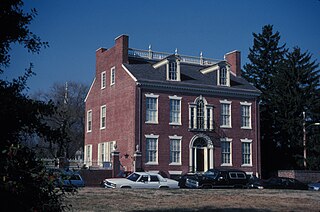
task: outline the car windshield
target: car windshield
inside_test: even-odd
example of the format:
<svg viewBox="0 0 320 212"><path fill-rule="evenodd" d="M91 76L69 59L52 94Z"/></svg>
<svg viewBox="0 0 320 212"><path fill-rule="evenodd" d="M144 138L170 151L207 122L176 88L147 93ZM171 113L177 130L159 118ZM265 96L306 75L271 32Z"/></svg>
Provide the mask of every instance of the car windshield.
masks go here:
<svg viewBox="0 0 320 212"><path fill-rule="evenodd" d="M139 179L140 175L136 173L133 173L127 177L127 179L135 182L136 181Z"/></svg>

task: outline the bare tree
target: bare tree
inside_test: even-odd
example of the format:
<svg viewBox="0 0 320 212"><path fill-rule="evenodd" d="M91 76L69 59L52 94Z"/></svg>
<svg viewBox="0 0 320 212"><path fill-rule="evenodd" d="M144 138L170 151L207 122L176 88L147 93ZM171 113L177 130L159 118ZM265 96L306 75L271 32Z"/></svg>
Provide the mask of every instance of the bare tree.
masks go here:
<svg viewBox="0 0 320 212"><path fill-rule="evenodd" d="M43 140L39 140L37 143L38 154L40 152L43 157L46 153L48 157L62 157L73 158L77 150L83 150L84 140L84 114L85 107L84 100L88 90L88 86L82 83L74 82L68 82L64 83L54 83L49 92L42 92L40 91L33 94L33 98L40 99L44 101L52 101L56 108L54 116L49 117L45 117L44 121L48 123L53 128L60 131L64 135L63 138L53 142L47 142Z"/></svg>

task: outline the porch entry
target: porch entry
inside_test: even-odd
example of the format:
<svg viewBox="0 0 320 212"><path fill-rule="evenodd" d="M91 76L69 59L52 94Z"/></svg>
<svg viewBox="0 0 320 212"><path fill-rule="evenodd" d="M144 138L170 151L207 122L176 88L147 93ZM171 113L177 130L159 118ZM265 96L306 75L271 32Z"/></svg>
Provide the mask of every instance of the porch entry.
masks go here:
<svg viewBox="0 0 320 212"><path fill-rule="evenodd" d="M196 134L191 140L189 146L189 162L190 172L201 172L206 171L211 168L214 168L214 152L212 140L207 135L203 134Z"/></svg>

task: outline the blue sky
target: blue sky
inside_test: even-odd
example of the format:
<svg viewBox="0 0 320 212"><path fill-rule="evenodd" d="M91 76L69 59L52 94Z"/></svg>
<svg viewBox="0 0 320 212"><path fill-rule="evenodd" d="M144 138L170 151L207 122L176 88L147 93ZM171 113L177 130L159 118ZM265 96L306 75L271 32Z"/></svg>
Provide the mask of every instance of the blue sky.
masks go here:
<svg viewBox="0 0 320 212"><path fill-rule="evenodd" d="M119 1L103 0L26 0L24 9L37 8L38 14L29 28L44 41L48 41L51 47L41 50L40 54L31 54L21 47L12 45L11 57L11 65L0 78L9 79L21 75L32 61L36 75L28 81L29 93L41 90L47 91L56 82L76 81L90 85L94 77L95 71L95 51L101 47L112 47L117 36L123 34L129 35L129 48L147 49L150 43L154 51L174 53L176 47L181 55L199 56L202 50L204 57L222 59L225 53L235 50L240 50L242 55L242 65L248 62L247 56L250 48L253 44L253 32L260 33L263 26L267 24L272 24L275 31L279 31L281 36L281 43L286 43L289 48L298 46L304 51L308 50L319 63L320 61L320 0L314 0L192 0L123 0Z"/></svg>

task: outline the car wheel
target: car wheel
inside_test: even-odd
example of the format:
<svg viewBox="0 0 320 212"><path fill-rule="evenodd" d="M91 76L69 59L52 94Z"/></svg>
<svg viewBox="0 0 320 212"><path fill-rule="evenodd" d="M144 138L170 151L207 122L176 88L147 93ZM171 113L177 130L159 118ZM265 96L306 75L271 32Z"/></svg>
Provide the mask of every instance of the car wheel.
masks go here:
<svg viewBox="0 0 320 212"><path fill-rule="evenodd" d="M168 189L170 188L166 186L162 186L158 189Z"/></svg>

